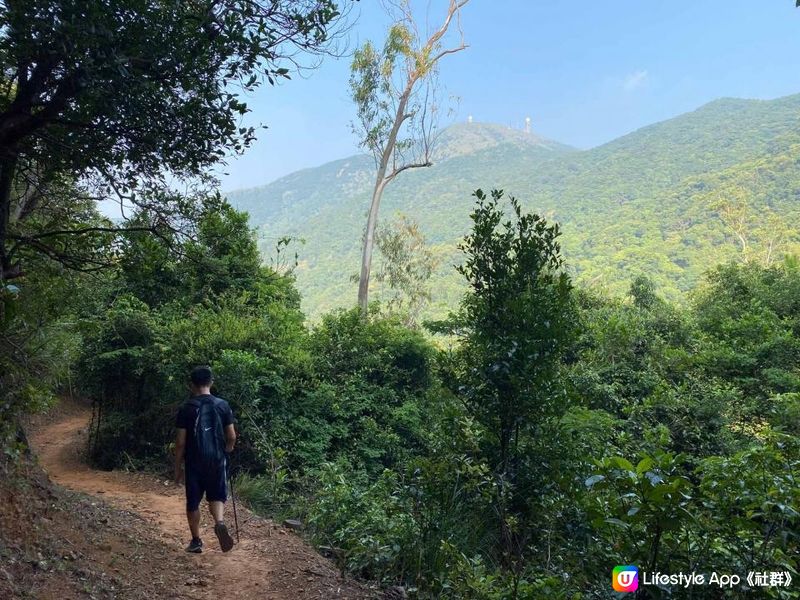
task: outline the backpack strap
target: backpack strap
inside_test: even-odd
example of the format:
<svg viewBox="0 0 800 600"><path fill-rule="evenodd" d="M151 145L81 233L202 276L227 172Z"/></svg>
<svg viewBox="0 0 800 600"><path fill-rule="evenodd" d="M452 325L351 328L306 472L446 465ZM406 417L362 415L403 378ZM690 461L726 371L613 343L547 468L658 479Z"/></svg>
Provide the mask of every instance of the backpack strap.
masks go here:
<svg viewBox="0 0 800 600"><path fill-rule="evenodd" d="M211 403L212 401L214 407L216 408L220 406L223 401L221 398L211 395Z"/></svg>

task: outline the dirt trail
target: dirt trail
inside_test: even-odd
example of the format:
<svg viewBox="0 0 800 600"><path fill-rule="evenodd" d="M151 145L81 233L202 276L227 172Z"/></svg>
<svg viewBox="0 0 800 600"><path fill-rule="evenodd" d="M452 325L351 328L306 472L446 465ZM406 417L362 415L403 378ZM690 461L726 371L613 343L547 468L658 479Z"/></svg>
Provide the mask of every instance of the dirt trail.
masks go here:
<svg viewBox="0 0 800 600"><path fill-rule="evenodd" d="M375 598L373 591L352 581L343 581L334 566L318 554L300 538L284 528L238 507L241 541L231 552L224 554L220 551L204 502L203 509L202 535L205 545L203 554L192 556L198 568L186 574L185 581L175 582L181 596L189 591L192 598L215 600L222 597L301 600L305 598ZM182 487L139 473L97 471L88 467L81 458L91 414L86 407L75 407L56 421L36 428L31 434L31 442L39 457L40 463L54 482L72 490L94 495L117 508L134 512L158 527L162 541L181 553L189 538ZM233 533L233 516L230 504L226 509L226 519Z"/></svg>

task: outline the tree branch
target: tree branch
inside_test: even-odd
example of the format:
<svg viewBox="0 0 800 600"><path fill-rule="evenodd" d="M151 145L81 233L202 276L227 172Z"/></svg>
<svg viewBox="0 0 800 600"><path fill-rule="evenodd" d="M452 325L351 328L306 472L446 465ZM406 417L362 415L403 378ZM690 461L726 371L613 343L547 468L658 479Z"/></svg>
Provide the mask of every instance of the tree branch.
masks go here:
<svg viewBox="0 0 800 600"><path fill-rule="evenodd" d="M428 160L423 162L405 164L400 167L396 168L388 175L384 179L385 183L388 183L404 171L412 169L420 168L424 168L432 166L432 162Z"/></svg>
<svg viewBox="0 0 800 600"><path fill-rule="evenodd" d="M20 236L9 234L8 238L20 241L31 240L36 240L48 237L64 235L82 235L88 233L113 233L136 232L154 232L156 227L124 227L120 228L108 227L88 227L86 228L67 230L59 230L51 231L29 236Z"/></svg>
<svg viewBox="0 0 800 600"><path fill-rule="evenodd" d="M428 51L432 50L435 46L447 32L452 21L453 16L459 13L460 9L467 4L470 0L451 0L445 20L441 28L432 35L431 36L426 44L425 49Z"/></svg>
<svg viewBox="0 0 800 600"><path fill-rule="evenodd" d="M71 270L82 272L91 272L101 270L113 266L112 261L102 261L84 256L74 256L60 252L54 248L34 239L25 239L26 244L35 249L49 258L63 265ZM12 266L11 270L19 269L19 264ZM83 265L96 265L87 268ZM15 250L20 246L18 245L13 249ZM17 277L21 275L14 275Z"/></svg>
<svg viewBox="0 0 800 600"><path fill-rule="evenodd" d="M463 50L469 47L467 44L463 43L460 46L442 51L431 60L431 64L435 64L437 62L443 57L450 54L454 54Z"/></svg>

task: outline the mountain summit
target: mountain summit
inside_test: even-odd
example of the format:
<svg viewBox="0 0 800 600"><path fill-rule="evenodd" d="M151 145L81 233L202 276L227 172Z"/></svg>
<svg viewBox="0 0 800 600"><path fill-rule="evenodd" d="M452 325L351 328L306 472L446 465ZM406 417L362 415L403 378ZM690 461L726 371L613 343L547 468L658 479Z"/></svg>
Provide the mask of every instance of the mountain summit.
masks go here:
<svg viewBox="0 0 800 600"><path fill-rule="evenodd" d="M515 146L520 149L529 149L536 148L544 150L563 151L570 151L576 149L542 137L532 132L530 133L506 126L490 123L471 122L454 124L442 131L436 143L436 155L439 160L444 160L506 145Z"/></svg>

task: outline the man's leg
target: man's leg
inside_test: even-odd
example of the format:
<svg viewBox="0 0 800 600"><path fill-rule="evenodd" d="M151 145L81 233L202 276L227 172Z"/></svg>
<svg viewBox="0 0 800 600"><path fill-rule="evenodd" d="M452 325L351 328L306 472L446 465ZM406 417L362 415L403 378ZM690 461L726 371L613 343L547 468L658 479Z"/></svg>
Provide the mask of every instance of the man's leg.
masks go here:
<svg viewBox="0 0 800 600"><path fill-rule="evenodd" d="M224 461L220 468L214 471L211 471L206 474L206 497L208 501L210 512L215 524L224 521L224 504L227 499L227 490L226 465Z"/></svg>
<svg viewBox="0 0 800 600"><path fill-rule="evenodd" d="M199 507L198 509L191 511L187 509L187 518L191 533L193 539L200 539L200 521L201 517Z"/></svg>
<svg viewBox="0 0 800 600"><path fill-rule="evenodd" d="M223 552L229 552L233 547L233 541L223 520L224 502L220 501L209 501L209 508L215 522L214 531L220 543Z"/></svg>
<svg viewBox="0 0 800 600"><path fill-rule="evenodd" d="M209 509L215 523L219 523L224 521L224 502L218 501L209 501ZM199 523L199 510L198 512L198 525Z"/></svg>
<svg viewBox="0 0 800 600"><path fill-rule="evenodd" d="M200 537L200 512L199 507L204 491L202 483L198 477L196 472L187 466L185 473L186 511L187 519L191 533L192 539L187 551L197 553L202 551L202 543Z"/></svg>
<svg viewBox="0 0 800 600"><path fill-rule="evenodd" d="M210 512L215 522L214 531L220 543L223 552L229 552L233 547L233 540L228 531L223 519L224 515L224 504L227 499L227 489L225 471L224 466L215 473L210 474L206 496L208 500Z"/></svg>

